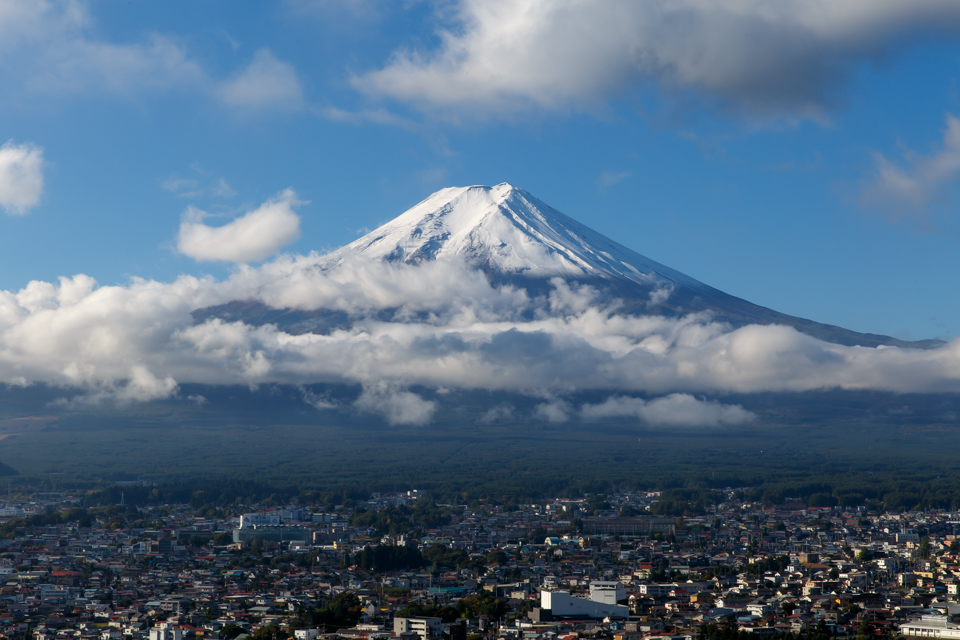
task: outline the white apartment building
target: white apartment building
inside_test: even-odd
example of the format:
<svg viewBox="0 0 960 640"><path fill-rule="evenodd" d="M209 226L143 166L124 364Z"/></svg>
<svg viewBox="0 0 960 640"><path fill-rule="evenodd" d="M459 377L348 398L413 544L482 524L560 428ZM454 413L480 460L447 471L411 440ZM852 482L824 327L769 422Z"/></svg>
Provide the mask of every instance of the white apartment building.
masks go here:
<svg viewBox="0 0 960 640"><path fill-rule="evenodd" d="M149 631L149 640L183 640L183 630L166 623L161 623L159 626L151 628Z"/></svg>
<svg viewBox="0 0 960 640"><path fill-rule="evenodd" d="M443 626L441 618L424 617L420 618L394 618L394 635L399 635L403 633L415 633L419 635L422 640L429 640L432 638L436 638L442 635Z"/></svg>
<svg viewBox="0 0 960 640"><path fill-rule="evenodd" d="M625 602L627 598L625 587L620 581L596 581L590 583L590 598L592 601L614 605Z"/></svg>

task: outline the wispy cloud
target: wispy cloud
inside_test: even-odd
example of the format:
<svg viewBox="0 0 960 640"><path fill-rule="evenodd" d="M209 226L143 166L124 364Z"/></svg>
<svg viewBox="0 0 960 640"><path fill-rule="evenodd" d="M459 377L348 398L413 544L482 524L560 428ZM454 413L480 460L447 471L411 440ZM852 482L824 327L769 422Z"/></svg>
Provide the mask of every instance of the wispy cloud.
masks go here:
<svg viewBox="0 0 960 640"><path fill-rule="evenodd" d="M224 178L219 178L203 185L200 180L193 178L186 178L172 177L162 182L163 189L173 193L179 198L195 198L206 197L231 198L235 196L236 192Z"/></svg>
<svg viewBox="0 0 960 640"><path fill-rule="evenodd" d="M605 171L597 178L596 182L598 189L601 193L613 186L632 176L632 172L626 171L619 172Z"/></svg>
<svg viewBox="0 0 960 640"><path fill-rule="evenodd" d="M861 201L864 206L887 212L893 219L906 218L924 220L930 203L943 197L947 188L960 177L960 119L947 114L945 128L939 150L927 155L922 155L909 151L904 154L904 162L899 166L879 152L874 154L875 174L862 190Z"/></svg>
<svg viewBox="0 0 960 640"><path fill-rule="evenodd" d="M493 424L505 422L514 419L515 415L515 407L511 404L507 403L503 403L490 408L484 414L480 419L480 423Z"/></svg>
<svg viewBox="0 0 960 640"><path fill-rule="evenodd" d="M15 144L12 140L0 146L0 205L9 215L24 215L38 204L43 193L44 183L43 170L44 166L43 149L31 144Z"/></svg>
<svg viewBox="0 0 960 640"><path fill-rule="evenodd" d="M331 106L314 110L318 115L330 121L357 125L369 123L378 125L393 126L409 129L415 128L414 124L409 120L382 108L374 109L363 109L356 111L351 111Z"/></svg>
<svg viewBox="0 0 960 640"><path fill-rule="evenodd" d="M337 19L341 20L346 16L354 20L365 22L376 20L382 16L383 8L392 3L384 3L377 0L283 0L285 4L291 12L299 16L308 16L326 19Z"/></svg>
<svg viewBox="0 0 960 640"><path fill-rule="evenodd" d="M289 63L278 60L267 48L257 51L248 65L231 77L222 78L210 73L180 38L155 32L139 41L118 43L101 37L85 2L42 0L5 0L0 6L0 55L4 60L0 73L0 95L16 92L19 97L39 94L42 98L105 94L135 101L145 94L164 92L185 92L215 100L229 109L249 112L254 111L303 109L305 103L296 71Z"/></svg>
<svg viewBox="0 0 960 640"><path fill-rule="evenodd" d="M236 109L257 111L265 109L277 109L295 111L304 109L305 103L300 83L293 66L276 58L269 49L260 49L255 54L249 66L234 77L221 83L215 92L222 102L228 106Z"/></svg>

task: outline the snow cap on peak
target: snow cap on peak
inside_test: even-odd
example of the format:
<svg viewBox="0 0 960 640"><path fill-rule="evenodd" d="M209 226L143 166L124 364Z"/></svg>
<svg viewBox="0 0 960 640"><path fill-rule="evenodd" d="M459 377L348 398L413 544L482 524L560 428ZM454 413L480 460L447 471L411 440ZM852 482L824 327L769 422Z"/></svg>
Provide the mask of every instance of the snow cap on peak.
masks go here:
<svg viewBox="0 0 960 640"><path fill-rule="evenodd" d="M472 194L476 197L493 200L502 200L514 192L524 192L505 181L494 186L482 185L474 185L459 187L449 187L438 190L399 217L402 217L412 212L421 210L424 205L435 206L441 203L449 203L467 194Z"/></svg>
<svg viewBox="0 0 960 640"><path fill-rule="evenodd" d="M376 259L414 264L429 260L462 259L476 266L492 272L541 278L557 276L576 278L623 278L655 287L664 280L699 285L695 280L637 254L550 207L527 192L508 183L504 182L494 186L449 187L438 191L393 220L330 256L334 258L344 251L351 251Z"/></svg>

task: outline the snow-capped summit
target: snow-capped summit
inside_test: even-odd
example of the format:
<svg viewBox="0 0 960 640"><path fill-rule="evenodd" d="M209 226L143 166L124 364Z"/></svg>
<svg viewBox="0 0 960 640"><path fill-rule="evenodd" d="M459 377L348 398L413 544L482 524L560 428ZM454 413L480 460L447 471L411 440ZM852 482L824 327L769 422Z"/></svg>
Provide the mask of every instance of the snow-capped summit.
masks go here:
<svg viewBox="0 0 960 640"><path fill-rule="evenodd" d="M332 258L346 251L358 252L369 257L415 264L427 260L464 259L482 269L500 274L541 278L556 276L575 278L623 278L649 287L669 282L702 289L703 284L637 253L592 230L542 202L530 194L507 183L492 186L449 187L437 192L396 218L333 254Z"/></svg>

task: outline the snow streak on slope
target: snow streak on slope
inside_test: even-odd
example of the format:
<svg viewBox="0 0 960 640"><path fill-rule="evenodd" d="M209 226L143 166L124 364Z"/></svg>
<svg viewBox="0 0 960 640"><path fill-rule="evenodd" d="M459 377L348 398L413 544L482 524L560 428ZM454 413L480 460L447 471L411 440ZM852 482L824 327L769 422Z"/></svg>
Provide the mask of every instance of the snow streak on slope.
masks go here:
<svg viewBox="0 0 960 640"><path fill-rule="evenodd" d="M621 278L648 286L671 282L694 288L708 288L701 283L624 247L550 207L524 191L504 183L493 187L479 186L449 188L439 191L395 219L331 255L332 259L338 259L346 252L357 252L368 257L415 264L428 260L464 259L469 264L502 274L544 278L556 276L568 278Z"/></svg>

